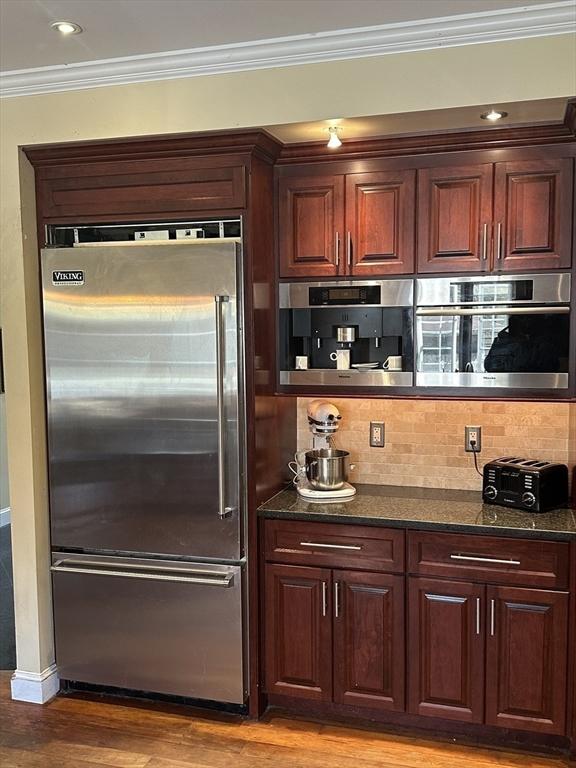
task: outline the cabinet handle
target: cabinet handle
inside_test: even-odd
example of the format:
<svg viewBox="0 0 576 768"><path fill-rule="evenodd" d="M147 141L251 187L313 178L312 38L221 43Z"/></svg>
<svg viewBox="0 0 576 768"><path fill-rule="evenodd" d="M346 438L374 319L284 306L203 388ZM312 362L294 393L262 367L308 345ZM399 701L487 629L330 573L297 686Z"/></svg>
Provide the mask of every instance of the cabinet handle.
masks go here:
<svg viewBox="0 0 576 768"><path fill-rule="evenodd" d="M347 264L349 268L352 266L352 244L351 233L349 230L347 233Z"/></svg>
<svg viewBox="0 0 576 768"><path fill-rule="evenodd" d="M327 584L324 580L322 583L322 615L324 618L327 614Z"/></svg>
<svg viewBox="0 0 576 768"><path fill-rule="evenodd" d="M335 582L334 587L335 612L335 617L339 619L340 611L339 588L339 582Z"/></svg>
<svg viewBox="0 0 576 768"><path fill-rule="evenodd" d="M476 597L476 634L479 635L481 634L481 601L480 597Z"/></svg>
<svg viewBox="0 0 576 768"><path fill-rule="evenodd" d="M502 227L502 223L498 222L496 226L496 261L500 261L502 257L501 238Z"/></svg>
<svg viewBox="0 0 576 768"><path fill-rule="evenodd" d="M300 542L300 546L304 547L323 548L329 549L348 550L354 550L358 551L362 549L362 546L354 545L344 545L321 543L315 542L311 542L303 541L305 542Z"/></svg>
<svg viewBox="0 0 576 768"><path fill-rule="evenodd" d="M487 260L487 236L488 224L484 223L483 227L482 242L482 260L485 261Z"/></svg>
<svg viewBox="0 0 576 768"><path fill-rule="evenodd" d="M490 605L490 634L493 638L495 635L495 600L491 598Z"/></svg>
<svg viewBox="0 0 576 768"><path fill-rule="evenodd" d="M515 565L519 565L522 563L518 560L512 559L504 559L487 557L477 556L472 556L460 554L451 554L450 558L454 560L496 564Z"/></svg>
<svg viewBox="0 0 576 768"><path fill-rule="evenodd" d="M337 267L339 267L340 259L340 237L338 232L336 232L335 235L335 263Z"/></svg>

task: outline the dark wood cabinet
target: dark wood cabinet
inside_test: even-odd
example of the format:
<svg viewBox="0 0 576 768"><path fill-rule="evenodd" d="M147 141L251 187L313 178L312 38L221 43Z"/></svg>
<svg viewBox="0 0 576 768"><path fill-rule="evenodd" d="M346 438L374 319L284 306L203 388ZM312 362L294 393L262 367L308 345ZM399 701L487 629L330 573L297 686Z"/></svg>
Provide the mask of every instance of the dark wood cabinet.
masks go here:
<svg viewBox="0 0 576 768"><path fill-rule="evenodd" d="M490 725L563 735L566 724L568 611L569 597L567 593L506 587L488 587L487 598L489 608L486 669L486 722Z"/></svg>
<svg viewBox="0 0 576 768"><path fill-rule="evenodd" d="M281 177L279 183L279 231L280 277L363 276L410 273L414 271L415 232L414 227L415 182L416 172L412 170L400 170L395 172L380 172L327 176Z"/></svg>
<svg viewBox="0 0 576 768"><path fill-rule="evenodd" d="M421 169L418 173L418 200L417 205L418 227L418 271L422 273L445 272L477 272L486 270L489 265L489 243L492 215L492 191L493 169L491 164L471 165Z"/></svg>
<svg viewBox="0 0 576 768"><path fill-rule="evenodd" d="M354 276L363 276L410 273L414 271L415 231L415 204L416 172L412 170L401 170L394 172L378 172L346 175L346 255L347 273Z"/></svg>
<svg viewBox="0 0 576 768"><path fill-rule="evenodd" d="M342 704L400 711L404 711L404 576L348 571L334 571L334 700Z"/></svg>
<svg viewBox="0 0 576 768"><path fill-rule="evenodd" d="M494 267L499 270L520 270L570 268L571 262L572 208L572 160L567 158L545 160L495 163L494 228Z"/></svg>
<svg viewBox="0 0 576 768"><path fill-rule="evenodd" d="M408 645L409 651L408 706L410 713L469 722L482 723L484 715L484 637L481 617L485 587L471 583L418 578L410 578L408 608L409 614Z"/></svg>
<svg viewBox="0 0 576 768"><path fill-rule="evenodd" d="M332 618L329 608L331 589L331 570L274 564L266 566L265 580L266 624L265 674L267 691L316 700L332 700Z"/></svg>
<svg viewBox="0 0 576 768"><path fill-rule="evenodd" d="M282 178L279 184L279 233L280 277L326 277L340 274L342 245L344 234L344 176L313 176Z"/></svg>

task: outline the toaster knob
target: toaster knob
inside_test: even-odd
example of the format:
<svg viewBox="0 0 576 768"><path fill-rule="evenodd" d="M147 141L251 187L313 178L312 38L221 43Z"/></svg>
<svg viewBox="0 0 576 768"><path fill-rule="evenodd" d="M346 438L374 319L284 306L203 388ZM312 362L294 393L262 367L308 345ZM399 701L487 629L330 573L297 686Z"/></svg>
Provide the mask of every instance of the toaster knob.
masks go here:
<svg viewBox="0 0 576 768"><path fill-rule="evenodd" d="M535 502L536 502L536 498L534 494L530 492L525 492L522 496L522 503L527 506L530 507L534 506Z"/></svg>
<svg viewBox="0 0 576 768"><path fill-rule="evenodd" d="M494 486L490 485L489 485L485 487L484 492L484 496L492 500L496 499L497 495L497 490Z"/></svg>

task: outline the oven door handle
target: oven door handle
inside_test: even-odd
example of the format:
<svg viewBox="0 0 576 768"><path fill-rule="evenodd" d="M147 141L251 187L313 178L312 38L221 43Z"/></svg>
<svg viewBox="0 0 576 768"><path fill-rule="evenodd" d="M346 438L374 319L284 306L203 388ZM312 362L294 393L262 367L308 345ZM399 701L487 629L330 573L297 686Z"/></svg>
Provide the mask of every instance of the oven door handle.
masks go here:
<svg viewBox="0 0 576 768"><path fill-rule="evenodd" d="M533 307L497 306L499 307L453 308L417 308L416 315L421 317L434 316L443 316L452 317L482 315L510 315L553 314L568 314L570 310L570 306L553 306L545 307L541 306Z"/></svg>

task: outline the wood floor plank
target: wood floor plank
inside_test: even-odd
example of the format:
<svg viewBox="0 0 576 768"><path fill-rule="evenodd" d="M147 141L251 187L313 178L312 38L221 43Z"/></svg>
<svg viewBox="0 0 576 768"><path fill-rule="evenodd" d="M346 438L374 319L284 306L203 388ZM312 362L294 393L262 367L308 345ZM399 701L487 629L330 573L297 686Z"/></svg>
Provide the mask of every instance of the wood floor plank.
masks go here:
<svg viewBox="0 0 576 768"><path fill-rule="evenodd" d="M374 725L344 726L292 717L272 711L261 722L247 721L234 715L201 712L181 706L93 697L61 696L43 706L10 701L9 674L0 672L0 768L570 768L571 764L565 759L468 746L387 733Z"/></svg>

